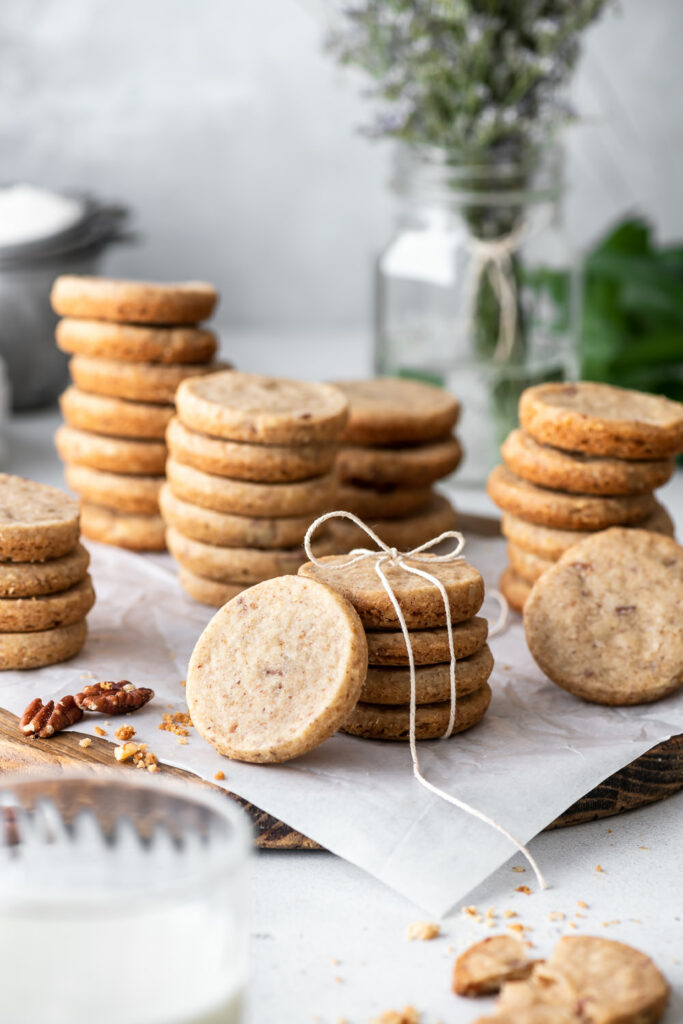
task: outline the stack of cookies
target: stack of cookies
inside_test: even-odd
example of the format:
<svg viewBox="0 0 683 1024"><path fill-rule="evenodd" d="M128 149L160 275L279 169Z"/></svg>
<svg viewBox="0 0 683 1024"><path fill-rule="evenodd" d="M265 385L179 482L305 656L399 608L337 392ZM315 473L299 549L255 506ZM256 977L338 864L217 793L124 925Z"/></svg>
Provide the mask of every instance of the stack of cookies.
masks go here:
<svg viewBox="0 0 683 1024"><path fill-rule="evenodd" d="M174 411L174 391L184 378L211 373L217 344L214 332L195 326L213 312L217 297L214 287L204 283L154 284L89 277L62 276L55 281L52 292L52 308L63 317L56 331L57 345L72 356L69 364L73 383L60 398L65 423L58 431L55 440L69 486L82 497L82 532L89 538L135 550L164 550L164 523L159 513L158 496L164 477L166 456L165 429Z"/></svg>
<svg viewBox="0 0 683 1024"><path fill-rule="evenodd" d="M405 640L393 605L376 572L373 560L367 559L350 566L348 556L323 557L320 567L307 562L298 573L326 584L344 596L356 610L366 630L369 669L358 702L345 723L342 731L365 738L381 740L409 740L410 675ZM382 566L396 596L408 627L416 670L416 739L441 738L447 731L451 714L450 658L444 602L440 591L433 583L390 563ZM484 585L478 570L464 562L424 564L410 561L406 563L436 576L446 589L451 613L453 646L456 658L456 713L453 735L469 729L482 719L492 698L488 681L494 661L487 644L487 621L477 616L484 597Z"/></svg>
<svg viewBox="0 0 683 1024"><path fill-rule="evenodd" d="M295 381L229 371L182 382L176 397L177 415L169 424L167 435L170 456L167 465L167 482L161 492L161 510L167 526L167 546L180 565L180 583L191 596L205 604L220 606L249 585L280 575L295 574L305 559L302 542L311 520L334 505L336 486L334 467L339 437L347 418L347 401L333 385ZM330 541L323 539L321 550L334 550Z"/></svg>
<svg viewBox="0 0 683 1024"><path fill-rule="evenodd" d="M386 544L408 550L455 526L455 514L450 502L433 491L433 484L456 469L462 457L462 449L452 430L459 416L459 402L443 389L408 379L379 378L336 383L349 400L349 417L337 463L339 482L337 508L355 513L376 531ZM347 520L334 525L339 551L367 544L367 536Z"/></svg>
<svg viewBox="0 0 683 1024"><path fill-rule="evenodd" d="M573 384L544 384L525 390L520 401L520 429L512 431L501 448L504 464L493 469L488 482L488 494L503 511L502 530L508 541L509 564L500 581L500 588L512 607L521 612L534 583L576 542L595 532L614 526L634 526L673 537L673 524L666 510L656 501L653 491L668 481L674 471L674 456L683 450L683 406L665 398L596 383L580 382Z"/></svg>
<svg viewBox="0 0 683 1024"><path fill-rule="evenodd" d="M0 473L0 669L32 669L67 660L79 652L87 636L86 616L94 604L95 596L88 570L89 555L79 542L80 527L78 502L53 488L14 476Z"/></svg>

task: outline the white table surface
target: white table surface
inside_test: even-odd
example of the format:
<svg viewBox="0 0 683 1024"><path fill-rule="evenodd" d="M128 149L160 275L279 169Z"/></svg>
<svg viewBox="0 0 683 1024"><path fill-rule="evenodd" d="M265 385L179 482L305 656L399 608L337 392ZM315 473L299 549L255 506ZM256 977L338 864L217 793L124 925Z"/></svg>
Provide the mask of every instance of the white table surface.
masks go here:
<svg viewBox="0 0 683 1024"><path fill-rule="evenodd" d="M432 942L406 942L406 926L425 917L425 913L350 864L324 852L261 852L254 858L252 876L252 970L248 1024L319 1022L323 1024L366 1024L381 1011L411 1004L423 1014L423 1024L472 1021L490 1005L490 1001L459 1000L449 991L454 954L476 939L505 930L504 908L514 909L529 929L535 955L546 955L560 934L597 934L633 943L654 957L675 989L666 1022L683 1022L683 792L664 802L604 821L543 834L530 844L551 886L546 892L527 895L513 891L522 883L536 889L530 872L516 873L511 868L523 862L516 856L466 900L483 912L495 908L495 928L488 929L457 909L441 922L442 935ZM352 376L369 372L367 348L361 339L279 339L241 335L231 337L228 348L239 368L312 377ZM51 441L58 413L51 411L14 417L7 432L9 450L2 469L60 486L64 483ZM677 521L679 539L683 534L683 473L659 493ZM484 493L458 490L456 481L455 501L464 512L495 512ZM551 911L563 911L565 921L548 922ZM588 903L588 909L579 909L577 901Z"/></svg>

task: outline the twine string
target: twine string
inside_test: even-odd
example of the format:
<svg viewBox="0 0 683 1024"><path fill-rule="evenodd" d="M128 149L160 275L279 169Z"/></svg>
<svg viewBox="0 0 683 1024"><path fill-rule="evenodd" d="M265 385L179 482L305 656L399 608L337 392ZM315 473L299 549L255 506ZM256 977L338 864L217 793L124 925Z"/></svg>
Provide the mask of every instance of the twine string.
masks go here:
<svg viewBox="0 0 683 1024"><path fill-rule="evenodd" d="M464 563L465 537L457 531L449 530L409 551L401 552L385 544L373 530L354 514L340 509L322 515L309 526L304 541L305 552L313 565L327 569L346 569L370 558L374 560L374 569L391 603L401 628L407 650L410 682L409 727L409 744L414 777L426 790L498 831L524 855L533 870L540 888L545 889L547 885L538 865L529 850L501 825L483 812L431 783L420 771L416 737L416 677L414 655L408 627L398 599L384 570L385 566L395 566L432 583L439 591L444 603L450 658L450 713L448 726L442 738L446 739L452 735L457 715L456 660L452 632L452 620L449 600L444 584L434 575L414 565L407 565L406 560L431 564ZM377 546L377 550L361 548L353 549L345 561L332 565L317 559L312 550L311 541L316 530L327 521L336 518L348 519L357 525ZM501 613L490 635L501 630L507 617L507 601L496 592L501 604ZM456 546L447 553L435 553L430 550L445 540L455 540Z"/></svg>

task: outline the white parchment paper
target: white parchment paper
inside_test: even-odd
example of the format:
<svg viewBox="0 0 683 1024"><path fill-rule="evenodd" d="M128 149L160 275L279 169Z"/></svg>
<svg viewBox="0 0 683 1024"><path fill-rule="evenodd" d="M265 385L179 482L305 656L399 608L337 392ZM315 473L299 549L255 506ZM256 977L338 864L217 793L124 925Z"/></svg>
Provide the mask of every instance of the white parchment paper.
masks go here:
<svg viewBox="0 0 683 1024"><path fill-rule="evenodd" d="M210 780L219 769L226 773L223 785L366 870L434 914L443 914L514 853L516 864L523 860L498 833L423 790L412 778L408 745L367 741L338 734L307 756L284 765L247 765L223 759L191 729L187 745L158 727L163 712L186 709L182 682L194 643L214 612L183 595L170 556L143 556L89 543L97 602L89 618L90 635L82 654L65 664L32 672L2 672L2 705L19 715L34 695L46 699L76 692L91 676L98 680L126 678L156 690L156 699L132 718L111 719L108 737L122 721L134 723L137 742L147 742L160 759ZM547 681L529 656L519 618L513 614L507 632L491 641L496 664L491 683L495 697L482 724L454 739L419 744L422 771L430 780L497 819L524 843L598 783L657 743L683 730L683 692L656 704L632 708L605 708L582 703ZM475 539L467 542L466 558L481 570L489 587L494 586L505 558L503 541ZM75 728L90 734L103 718L87 715ZM498 607L492 604L489 611L493 619Z"/></svg>

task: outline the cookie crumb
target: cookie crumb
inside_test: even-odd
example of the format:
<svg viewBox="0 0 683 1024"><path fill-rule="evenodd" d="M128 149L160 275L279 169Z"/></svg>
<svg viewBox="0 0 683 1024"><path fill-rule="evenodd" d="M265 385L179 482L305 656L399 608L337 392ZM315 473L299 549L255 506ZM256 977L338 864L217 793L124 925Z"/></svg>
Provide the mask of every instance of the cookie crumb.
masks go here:
<svg viewBox="0 0 683 1024"><path fill-rule="evenodd" d="M411 924L407 930L406 937L408 941L412 941L416 940L423 941L429 941L437 938L440 934L440 927L437 923L418 921Z"/></svg>
<svg viewBox="0 0 683 1024"><path fill-rule="evenodd" d="M221 770L220 770L215 773L213 777L215 781L221 781L225 780L225 773Z"/></svg>
<svg viewBox="0 0 683 1024"><path fill-rule="evenodd" d="M521 933L525 931L525 926L520 923L512 923L507 926L508 930L516 932Z"/></svg>
<svg viewBox="0 0 683 1024"><path fill-rule="evenodd" d="M135 734L135 730L133 726L129 724L124 724L117 729L114 734L116 738L122 741L130 740Z"/></svg>
<svg viewBox="0 0 683 1024"><path fill-rule="evenodd" d="M588 905L586 902L582 900L578 900L577 902L577 906L582 909L588 909Z"/></svg>
<svg viewBox="0 0 683 1024"><path fill-rule="evenodd" d="M162 714L162 720L157 729L163 731L167 731L179 737L185 737L189 736L189 727L193 726L189 713L185 712L169 713Z"/></svg>
<svg viewBox="0 0 683 1024"><path fill-rule="evenodd" d="M560 921L565 919L565 914L561 911L557 910L555 911L551 911L548 915L548 921Z"/></svg>
<svg viewBox="0 0 683 1024"><path fill-rule="evenodd" d="M638 846L638 849L642 851L646 851L650 849L648 846Z"/></svg>
<svg viewBox="0 0 683 1024"><path fill-rule="evenodd" d="M420 1024L421 1016L412 1006L408 1005L401 1011L389 1010L385 1011L371 1021L370 1024Z"/></svg>
<svg viewBox="0 0 683 1024"><path fill-rule="evenodd" d="M602 864L597 864L595 867L595 872L600 873L604 873L604 868L600 865Z"/></svg>
<svg viewBox="0 0 683 1024"><path fill-rule="evenodd" d="M92 745L92 741L90 737L86 737L79 741L79 746L86 749Z"/></svg>
<svg viewBox="0 0 683 1024"><path fill-rule="evenodd" d="M518 873L524 873L526 869L522 866L513 866L511 871Z"/></svg>
<svg viewBox="0 0 683 1024"><path fill-rule="evenodd" d="M578 927L577 923L573 921L570 921L569 923L569 927L575 929L579 928Z"/></svg>
<svg viewBox="0 0 683 1024"><path fill-rule="evenodd" d="M521 886L516 887L515 891L525 894L530 895L532 891L528 886L524 885L519 885Z"/></svg>
<svg viewBox="0 0 683 1024"><path fill-rule="evenodd" d="M95 734L100 737L104 737L107 735L106 730L102 728L99 726L95 726L94 729Z"/></svg>
<svg viewBox="0 0 683 1024"><path fill-rule="evenodd" d="M506 918L512 918L517 917L517 912L513 910L509 909L505 909L502 915Z"/></svg>

